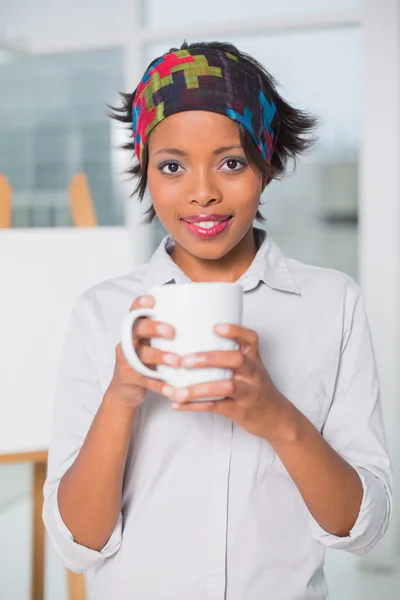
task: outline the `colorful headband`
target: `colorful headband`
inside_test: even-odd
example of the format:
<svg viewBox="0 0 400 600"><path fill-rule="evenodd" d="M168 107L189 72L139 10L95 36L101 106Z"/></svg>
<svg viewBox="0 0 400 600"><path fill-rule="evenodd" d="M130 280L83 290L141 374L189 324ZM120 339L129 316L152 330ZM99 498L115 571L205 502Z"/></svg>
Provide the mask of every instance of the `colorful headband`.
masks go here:
<svg viewBox="0 0 400 600"><path fill-rule="evenodd" d="M270 165L278 134L279 121L275 104L262 92L260 77L256 69L245 68L239 58L227 52L205 48L197 48L189 50L181 50L167 54L161 58L147 70L137 89L133 105L133 117L132 122L136 155L141 165L143 164L143 151L150 132L164 119L173 114L189 110L205 110L218 113L228 117L242 125L252 138L265 161Z"/></svg>

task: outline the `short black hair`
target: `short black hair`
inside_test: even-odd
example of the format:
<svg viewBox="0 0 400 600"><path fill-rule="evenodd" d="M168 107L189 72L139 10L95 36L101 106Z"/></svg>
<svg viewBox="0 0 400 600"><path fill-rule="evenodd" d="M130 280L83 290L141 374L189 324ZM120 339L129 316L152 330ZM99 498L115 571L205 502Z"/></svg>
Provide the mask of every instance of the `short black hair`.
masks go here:
<svg viewBox="0 0 400 600"><path fill-rule="evenodd" d="M180 50L188 50L202 48L218 50L232 54L239 58L244 67L252 71L257 70L262 84L262 89L266 96L274 102L279 116L279 134L270 165L264 160L250 135L242 126L238 124L241 143L249 164L264 177L268 179L267 186L272 179L277 179L285 173L287 165L289 159L293 159L311 147L315 140L315 130L318 122L316 117L308 112L296 109L289 105L280 95L277 90L278 84L274 77L255 59L251 56L238 50L235 46L227 42L197 42L188 44L185 40L180 49L172 48L162 56ZM132 130L132 108L136 93L136 89L133 93L120 93L122 100L122 106L111 106L110 117L126 124ZM147 186L147 171L148 161L147 146L144 150L143 166L136 162L128 171L133 177L138 178L138 182L131 196L137 194L142 202ZM152 205L146 212L145 222L150 223L157 215ZM135 159L134 148L134 141L123 144L122 148L133 152L133 159ZM256 216L257 220L264 221L263 217L258 209ZM149 64L148 69L163 57L158 57Z"/></svg>

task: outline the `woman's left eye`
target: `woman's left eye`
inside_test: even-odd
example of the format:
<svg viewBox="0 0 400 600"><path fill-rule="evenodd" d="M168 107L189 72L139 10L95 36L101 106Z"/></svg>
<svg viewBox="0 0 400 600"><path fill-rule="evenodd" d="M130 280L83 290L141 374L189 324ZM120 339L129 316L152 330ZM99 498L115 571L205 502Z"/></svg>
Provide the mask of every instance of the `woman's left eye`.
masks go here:
<svg viewBox="0 0 400 600"><path fill-rule="evenodd" d="M226 160L223 164L224 167L224 165L228 168L222 170L236 171L240 170L244 167L246 166L246 162L244 160L236 158L231 158Z"/></svg>

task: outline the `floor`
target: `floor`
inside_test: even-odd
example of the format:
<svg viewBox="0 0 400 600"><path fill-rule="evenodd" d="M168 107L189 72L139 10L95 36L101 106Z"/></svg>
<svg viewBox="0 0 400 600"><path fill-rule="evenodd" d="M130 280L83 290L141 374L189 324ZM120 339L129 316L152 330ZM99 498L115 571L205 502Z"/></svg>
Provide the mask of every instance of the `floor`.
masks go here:
<svg viewBox="0 0 400 600"><path fill-rule="evenodd" d="M10 465L0 467L0 600L29 600L30 583L29 578L30 561L31 509L29 494L31 480L29 467L25 465ZM328 552L326 570L332 600L398 600L400 596L400 560L398 570L391 573L375 573L365 572L359 568L359 559L343 552ZM67 600L65 574L63 567L51 546L47 543L46 552L46 600ZM89 600L96 600L90 597L90 576L88 582Z"/></svg>

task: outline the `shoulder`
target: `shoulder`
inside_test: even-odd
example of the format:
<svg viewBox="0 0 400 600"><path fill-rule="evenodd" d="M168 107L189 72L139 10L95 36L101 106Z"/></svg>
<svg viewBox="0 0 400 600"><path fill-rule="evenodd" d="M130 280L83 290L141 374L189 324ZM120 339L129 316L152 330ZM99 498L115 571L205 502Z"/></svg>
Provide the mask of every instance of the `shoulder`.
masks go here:
<svg viewBox="0 0 400 600"><path fill-rule="evenodd" d="M121 315L126 314L136 297L144 293L145 278L148 267L148 262L125 274L114 277L100 282L92 286L82 293L76 300L73 312L81 314L90 314L92 318L100 319L106 315L109 316L116 315L118 319Z"/></svg>
<svg viewBox="0 0 400 600"><path fill-rule="evenodd" d="M347 302L354 304L361 293L361 289L358 283L352 277L345 273L335 269L308 264L291 258L286 258L288 268L302 295L306 297L326 298L333 297L337 299L340 297Z"/></svg>
<svg viewBox="0 0 400 600"><path fill-rule="evenodd" d="M327 328L334 325L340 327L345 336L351 329L355 315L361 316L364 321L368 320L361 287L352 277L345 273L334 269L307 264L297 260L289 258L286 263L300 292L299 297L304 313L309 316L313 315L316 319L320 318Z"/></svg>
<svg viewBox="0 0 400 600"><path fill-rule="evenodd" d="M307 264L293 259L287 259L287 264L300 291L299 298L303 300L303 311L307 318L314 322L321 323L326 336L331 331L341 331L342 345L344 347L356 322L361 331L369 329L368 317L360 285L350 275L334 269Z"/></svg>

